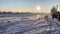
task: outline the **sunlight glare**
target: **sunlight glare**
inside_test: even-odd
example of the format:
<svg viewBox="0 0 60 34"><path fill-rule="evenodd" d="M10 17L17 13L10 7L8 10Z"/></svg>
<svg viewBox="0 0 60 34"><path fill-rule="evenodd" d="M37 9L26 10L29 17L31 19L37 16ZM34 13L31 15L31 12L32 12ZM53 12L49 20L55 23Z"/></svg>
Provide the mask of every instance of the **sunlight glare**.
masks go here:
<svg viewBox="0 0 60 34"><path fill-rule="evenodd" d="M40 10L40 6L37 6L36 9L39 10Z"/></svg>

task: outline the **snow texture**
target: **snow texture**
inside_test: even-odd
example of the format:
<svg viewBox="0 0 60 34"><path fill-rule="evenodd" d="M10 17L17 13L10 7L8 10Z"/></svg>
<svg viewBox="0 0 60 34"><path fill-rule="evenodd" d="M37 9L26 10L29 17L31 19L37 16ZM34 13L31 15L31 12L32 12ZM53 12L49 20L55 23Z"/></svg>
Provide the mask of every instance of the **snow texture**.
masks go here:
<svg viewBox="0 0 60 34"><path fill-rule="evenodd" d="M60 25L59 27L60 22L56 19L52 19L50 15L48 17L37 15L36 16L32 16L24 17L6 17L0 18L0 34L60 34ZM40 18L40 19L39 20L39 18Z"/></svg>

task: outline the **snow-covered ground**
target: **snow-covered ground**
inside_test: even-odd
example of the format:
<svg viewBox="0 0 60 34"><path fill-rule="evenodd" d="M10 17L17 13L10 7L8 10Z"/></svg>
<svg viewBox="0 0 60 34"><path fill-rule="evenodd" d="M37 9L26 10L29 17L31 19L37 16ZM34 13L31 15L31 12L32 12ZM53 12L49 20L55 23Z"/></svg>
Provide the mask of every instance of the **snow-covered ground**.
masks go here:
<svg viewBox="0 0 60 34"><path fill-rule="evenodd" d="M57 19L52 19L50 15L48 17L42 16L42 15L36 15L36 16L28 16L28 17L18 17L16 16L16 17L3 17L3 18L0 18L0 34L60 34L60 26L58 24L60 24L60 22L57 21ZM57 25L56 23L58 23ZM56 22L56 23L55 22Z"/></svg>

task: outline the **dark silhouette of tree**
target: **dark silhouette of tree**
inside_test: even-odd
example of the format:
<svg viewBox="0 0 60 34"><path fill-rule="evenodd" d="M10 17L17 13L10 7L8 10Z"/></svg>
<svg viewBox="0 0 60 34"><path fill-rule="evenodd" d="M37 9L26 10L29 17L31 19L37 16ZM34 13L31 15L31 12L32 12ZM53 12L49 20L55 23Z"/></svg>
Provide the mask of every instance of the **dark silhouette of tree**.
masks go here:
<svg viewBox="0 0 60 34"><path fill-rule="evenodd" d="M56 19L60 20L60 12L58 11L57 10L58 6L54 7L51 9L52 20L54 18L58 18Z"/></svg>
<svg viewBox="0 0 60 34"><path fill-rule="evenodd" d="M3 15L4 14L7 12L3 11Z"/></svg>

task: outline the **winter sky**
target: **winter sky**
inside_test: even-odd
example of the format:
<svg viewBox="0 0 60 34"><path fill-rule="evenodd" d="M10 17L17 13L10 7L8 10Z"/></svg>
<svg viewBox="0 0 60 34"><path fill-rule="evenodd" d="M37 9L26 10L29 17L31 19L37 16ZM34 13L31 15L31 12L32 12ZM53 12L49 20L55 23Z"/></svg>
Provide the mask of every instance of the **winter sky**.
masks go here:
<svg viewBox="0 0 60 34"><path fill-rule="evenodd" d="M29 12L38 13L42 12L47 13L49 13L50 9L55 5L55 7L58 3L59 6L60 0L0 0L0 10L10 11L15 12Z"/></svg>

